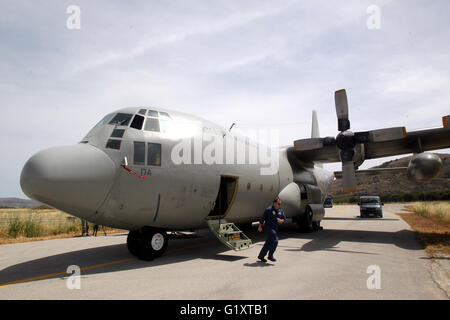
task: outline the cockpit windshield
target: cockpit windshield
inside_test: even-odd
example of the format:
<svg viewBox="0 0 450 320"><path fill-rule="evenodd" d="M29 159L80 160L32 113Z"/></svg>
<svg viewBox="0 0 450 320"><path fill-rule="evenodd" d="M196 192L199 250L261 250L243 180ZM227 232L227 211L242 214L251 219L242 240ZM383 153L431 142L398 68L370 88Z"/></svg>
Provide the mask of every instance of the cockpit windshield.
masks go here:
<svg viewBox="0 0 450 320"><path fill-rule="evenodd" d="M128 126L129 123L133 115L131 114L121 113L117 113L115 117L108 123L110 124L117 125Z"/></svg>
<svg viewBox="0 0 450 320"><path fill-rule="evenodd" d="M114 114L115 113L112 113L107 115L95 125L94 128L96 128L103 125L107 123L113 118Z"/></svg>
<svg viewBox="0 0 450 320"><path fill-rule="evenodd" d="M109 114L102 119L95 127L95 128L106 124L120 126L129 126L134 129L147 131L160 132L165 133L169 131L171 126L172 118L167 112L155 111L156 110L139 109L137 114L123 113L113 113Z"/></svg>

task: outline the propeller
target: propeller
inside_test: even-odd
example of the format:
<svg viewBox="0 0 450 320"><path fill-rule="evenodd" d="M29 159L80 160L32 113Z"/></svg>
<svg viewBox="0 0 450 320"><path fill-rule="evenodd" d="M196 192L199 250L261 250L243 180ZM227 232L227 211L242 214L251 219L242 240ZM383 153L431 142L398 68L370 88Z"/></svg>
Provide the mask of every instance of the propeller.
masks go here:
<svg viewBox="0 0 450 320"><path fill-rule="evenodd" d="M294 142L295 150L306 151L318 150L328 146L336 145L340 151L340 157L342 164L342 170L343 186L344 192L355 192L357 184L355 170L355 148L357 144L372 143L396 140L406 137L406 131L405 127L395 127L354 133L350 131L350 125L348 109L348 102L345 89L335 91L335 106L338 123L338 130L341 132L335 137L302 139Z"/></svg>

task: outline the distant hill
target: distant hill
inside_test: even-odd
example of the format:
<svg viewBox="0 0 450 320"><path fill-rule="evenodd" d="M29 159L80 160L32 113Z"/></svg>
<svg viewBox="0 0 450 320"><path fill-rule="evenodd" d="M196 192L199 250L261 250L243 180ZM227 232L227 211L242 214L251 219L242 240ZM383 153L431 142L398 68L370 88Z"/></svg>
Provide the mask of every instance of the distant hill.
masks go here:
<svg viewBox="0 0 450 320"><path fill-rule="evenodd" d="M353 195L364 195L372 194L376 195L387 194L396 194L417 192L446 191L450 190L450 154L437 154L443 162L444 166L439 175L434 179L428 183L422 185L413 183L407 179L406 172L392 173L384 173L376 175L357 175L358 186L357 187L357 192ZM373 168L407 167L412 156L409 156L386 162ZM342 179L337 179L332 183L331 193L333 196L348 195L343 192L342 183Z"/></svg>
<svg viewBox="0 0 450 320"><path fill-rule="evenodd" d="M23 199L17 198L0 198L0 208L31 208L37 206L42 205L42 203L36 201Z"/></svg>

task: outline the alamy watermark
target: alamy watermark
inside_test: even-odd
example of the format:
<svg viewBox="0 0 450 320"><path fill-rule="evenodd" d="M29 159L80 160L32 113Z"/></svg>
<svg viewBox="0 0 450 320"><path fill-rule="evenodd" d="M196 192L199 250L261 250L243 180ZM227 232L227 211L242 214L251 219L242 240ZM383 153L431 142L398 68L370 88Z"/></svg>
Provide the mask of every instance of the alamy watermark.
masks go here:
<svg viewBox="0 0 450 320"><path fill-rule="evenodd" d="M70 290L79 289L77 290L81 289L81 270L79 266L75 265L71 265L67 267L66 273L71 274L67 279L66 282L66 287Z"/></svg>
<svg viewBox="0 0 450 320"><path fill-rule="evenodd" d="M77 30L81 29L81 10L79 6L75 5L69 5L66 10L66 13L70 15L69 16L66 21L66 25L67 29L72 30Z"/></svg>
<svg viewBox="0 0 450 320"><path fill-rule="evenodd" d="M221 131L215 128L209 128L193 124L191 125L187 124L189 127L177 129L186 133L171 150L171 160L176 165L186 164L229 165L260 165L260 175L273 175L277 173L279 169L279 130L270 128L237 129L231 134L225 131Z"/></svg>
<svg viewBox="0 0 450 320"><path fill-rule="evenodd" d="M375 5L371 5L367 8L366 13L370 15L366 22L366 25L369 30L374 30L381 29L381 10L379 6Z"/></svg>
<svg viewBox="0 0 450 320"><path fill-rule="evenodd" d="M366 273L371 274L367 280L366 283L368 289L371 290L377 289L381 289L381 270L379 266L375 265L372 265L367 268Z"/></svg>

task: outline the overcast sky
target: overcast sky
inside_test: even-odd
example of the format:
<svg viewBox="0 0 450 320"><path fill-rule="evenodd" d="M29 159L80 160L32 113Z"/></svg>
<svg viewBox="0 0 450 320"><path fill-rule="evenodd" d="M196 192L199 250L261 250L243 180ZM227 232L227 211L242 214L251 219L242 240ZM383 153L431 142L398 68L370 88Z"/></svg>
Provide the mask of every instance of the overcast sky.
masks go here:
<svg viewBox="0 0 450 320"><path fill-rule="evenodd" d="M21 192L19 180L22 167L29 157L40 150L50 147L77 143L107 113L127 106L156 106L195 114L228 128L234 122L240 128L272 125L281 130L280 145L292 144L293 140L310 137L311 111L317 109L321 136L336 136L337 123L334 105L334 90L347 88L352 132L404 125L409 130L442 126L442 116L450 113L450 1L401 0L383 1L316 1L171 0L147 1L42 1L0 0L0 65L1 146L0 197L27 197ZM80 29L70 29L74 22L72 11L66 12L72 4L80 9ZM367 161L362 167L369 167L387 160ZM333 164L326 167L337 171L341 164ZM379 21L373 10L374 6L380 12Z"/></svg>

